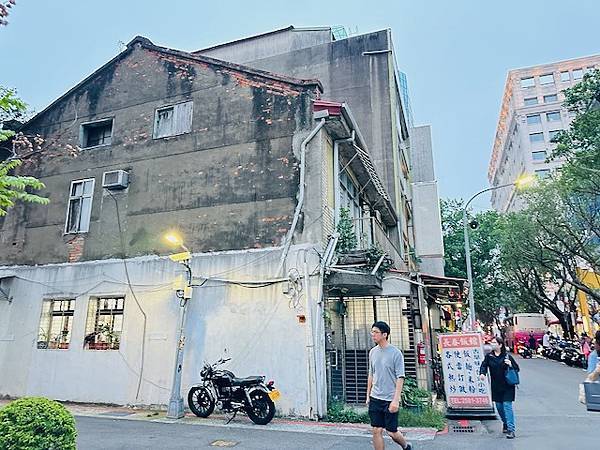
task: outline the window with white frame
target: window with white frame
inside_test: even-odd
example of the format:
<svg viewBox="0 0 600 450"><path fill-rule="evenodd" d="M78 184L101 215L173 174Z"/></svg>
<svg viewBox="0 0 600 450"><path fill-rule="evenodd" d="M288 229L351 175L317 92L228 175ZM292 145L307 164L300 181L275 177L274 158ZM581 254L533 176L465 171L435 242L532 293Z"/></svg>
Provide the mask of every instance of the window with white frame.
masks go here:
<svg viewBox="0 0 600 450"><path fill-rule="evenodd" d="M540 178L542 179L546 178L550 176L550 170L548 169L538 169L540 170L535 170L535 175Z"/></svg>
<svg viewBox="0 0 600 450"><path fill-rule="evenodd" d="M568 71L562 71L560 74L561 83L562 82L569 82L570 80L570 72Z"/></svg>
<svg viewBox="0 0 600 450"><path fill-rule="evenodd" d="M546 113L546 120L549 122L556 122L561 120L561 118L560 111L554 111Z"/></svg>
<svg viewBox="0 0 600 450"><path fill-rule="evenodd" d="M556 94L550 94L548 95L544 95L543 100L544 98L544 103L550 103L558 101L558 98Z"/></svg>
<svg viewBox="0 0 600 450"><path fill-rule="evenodd" d="M531 125L540 124L541 124L541 119L540 114L536 114L532 115L527 115L527 123Z"/></svg>
<svg viewBox="0 0 600 450"><path fill-rule="evenodd" d="M538 103L538 98L536 97L531 97L529 98L524 98L524 105L526 106L530 106L537 105Z"/></svg>
<svg viewBox="0 0 600 450"><path fill-rule="evenodd" d="M532 77L528 77L526 78L522 78L520 81L521 88L527 88L535 86L535 79Z"/></svg>
<svg viewBox="0 0 600 450"><path fill-rule="evenodd" d="M553 74L544 74L539 77L541 86L542 85L545 85L554 83L554 78Z"/></svg>
<svg viewBox="0 0 600 450"><path fill-rule="evenodd" d="M193 112L193 102L191 101L186 102L160 108L157 109L155 113L155 117L153 137L156 139L166 137L179 135L191 132Z"/></svg>
<svg viewBox="0 0 600 450"><path fill-rule="evenodd" d="M95 179L91 178L82 180L74 181L71 184L65 229L65 233L81 233L89 231L89 226Z"/></svg>
<svg viewBox="0 0 600 450"><path fill-rule="evenodd" d="M531 143L537 143L544 142L544 137L543 133L539 132L540 133L533 133L529 134L529 139Z"/></svg>
<svg viewBox="0 0 600 450"><path fill-rule="evenodd" d="M81 148L87 148L99 146L110 145L112 141L113 118L82 124L81 127Z"/></svg>
<svg viewBox="0 0 600 450"><path fill-rule="evenodd" d="M124 296L115 296L113 297L92 297L89 301L85 335L84 342L84 348L91 350L118 350L120 347L121 337L123 328Z"/></svg>
<svg viewBox="0 0 600 450"><path fill-rule="evenodd" d="M532 157L533 161L540 162L542 162L546 160L546 151L544 150L540 151L538 151L532 152Z"/></svg>
<svg viewBox="0 0 600 450"><path fill-rule="evenodd" d="M50 299L42 301L42 310L38 335L37 344L37 349L68 349L70 344L75 304L75 299Z"/></svg>
<svg viewBox="0 0 600 450"><path fill-rule="evenodd" d="M574 80L578 80L583 78L583 69L579 68L580 69L574 69L572 72L573 78Z"/></svg>
<svg viewBox="0 0 600 450"><path fill-rule="evenodd" d="M562 130L552 130L548 132L549 136L549 140L551 141L557 137Z"/></svg>

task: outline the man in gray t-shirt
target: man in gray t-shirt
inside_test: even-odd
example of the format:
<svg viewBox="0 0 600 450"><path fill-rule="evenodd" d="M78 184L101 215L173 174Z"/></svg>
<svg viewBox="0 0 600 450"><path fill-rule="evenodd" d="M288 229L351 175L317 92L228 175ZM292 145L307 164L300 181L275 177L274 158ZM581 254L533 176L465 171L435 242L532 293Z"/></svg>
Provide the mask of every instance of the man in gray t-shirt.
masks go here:
<svg viewBox="0 0 600 450"><path fill-rule="evenodd" d="M369 353L369 371L367 391L367 400L373 433L373 444L375 450L384 450L383 429L385 428L390 437L404 449L411 450L411 446L398 430L398 412L405 375L403 353L398 349L387 342L390 331L389 324L379 321L373 324L371 331L372 340L377 344Z"/></svg>

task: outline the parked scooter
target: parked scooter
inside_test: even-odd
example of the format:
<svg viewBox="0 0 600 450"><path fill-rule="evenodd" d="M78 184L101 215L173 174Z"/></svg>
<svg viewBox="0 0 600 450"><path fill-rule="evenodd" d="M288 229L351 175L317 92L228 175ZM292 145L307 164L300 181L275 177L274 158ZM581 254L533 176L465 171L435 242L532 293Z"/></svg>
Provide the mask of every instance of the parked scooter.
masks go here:
<svg viewBox="0 0 600 450"><path fill-rule="evenodd" d="M527 346L520 344L518 347L518 352L521 357L525 359L529 359L532 358L533 354L532 350Z"/></svg>
<svg viewBox="0 0 600 450"><path fill-rule="evenodd" d="M259 425L266 425L272 420L275 414L275 401L280 398L280 392L274 388L274 381L265 382L265 376L252 376L244 378L237 378L229 371L216 368L231 359L221 359L213 364L205 364L200 374L202 382L192 386L188 394L188 404L191 410L196 416L206 418L212 414L216 406L225 412L233 414L228 423L241 411L245 412L252 421Z"/></svg>

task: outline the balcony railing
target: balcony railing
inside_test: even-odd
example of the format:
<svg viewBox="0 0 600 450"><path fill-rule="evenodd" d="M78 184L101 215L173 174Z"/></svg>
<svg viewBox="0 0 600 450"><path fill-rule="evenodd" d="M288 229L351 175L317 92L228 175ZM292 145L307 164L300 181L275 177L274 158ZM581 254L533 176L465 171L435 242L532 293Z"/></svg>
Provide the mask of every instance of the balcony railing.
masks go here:
<svg viewBox="0 0 600 450"><path fill-rule="evenodd" d="M399 250L387 234L384 228L375 217L366 217L358 219L354 219L353 222L358 244L357 249L362 250L367 250L375 245L385 252L388 256L394 260L395 267L400 269L406 266Z"/></svg>

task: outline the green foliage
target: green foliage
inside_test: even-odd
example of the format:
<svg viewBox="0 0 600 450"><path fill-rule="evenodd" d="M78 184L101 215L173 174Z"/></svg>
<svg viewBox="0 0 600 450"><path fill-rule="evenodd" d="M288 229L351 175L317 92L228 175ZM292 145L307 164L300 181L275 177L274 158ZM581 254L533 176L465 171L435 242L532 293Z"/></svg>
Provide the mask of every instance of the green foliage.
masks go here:
<svg viewBox="0 0 600 450"><path fill-rule="evenodd" d="M34 177L9 175L9 173L21 164L21 161L17 159L5 161L0 162L0 217L6 215L8 209L12 207L18 200L26 202L42 204L49 204L49 199L27 192L27 189L42 189L46 186Z"/></svg>
<svg viewBox="0 0 600 450"><path fill-rule="evenodd" d="M339 221L337 227L337 231L340 235L337 243L336 250L340 253L344 253L356 249L358 245L355 229L348 208L341 208Z"/></svg>
<svg viewBox="0 0 600 450"><path fill-rule="evenodd" d="M344 423L370 423L370 419L367 411L360 412L352 408L348 407L343 402L334 402L329 405L327 415L327 420L331 422Z"/></svg>
<svg viewBox="0 0 600 450"><path fill-rule="evenodd" d="M38 450L67 450L76 448L76 438L77 434L74 419L70 412L59 403L45 398L30 397L17 400L10 403L0 410L0 450L15 450L19 449Z"/></svg>
<svg viewBox="0 0 600 450"><path fill-rule="evenodd" d="M31 190L44 189L44 184L35 178L30 176L21 176L12 174L16 168L21 165L21 160L17 158L10 158L0 163L0 217L6 215L8 209L14 206L16 201L20 201L32 203L45 204L49 203L49 199L27 192ZM0 143L5 142L14 136L14 132L9 130L4 130L2 124L9 120L20 118L25 111L26 107L25 103L17 97L15 91L4 88L0 86ZM28 142L26 138L24 140Z"/></svg>
<svg viewBox="0 0 600 450"><path fill-rule="evenodd" d="M474 295L476 312L484 322L491 323L496 319L499 308L504 305L515 312L532 311L531 302L523 302L514 283L507 274L501 263L498 239L500 214L495 211L486 211L475 213L467 210L467 221L477 221L478 227L474 230L469 228ZM442 225L445 253L445 274L450 277L467 278L464 244L463 213L463 200L441 200Z"/></svg>
<svg viewBox="0 0 600 450"><path fill-rule="evenodd" d="M414 410L403 408L399 408L398 419L398 424L402 427L430 427L439 430L443 430L446 425L446 420L444 414L440 411L428 406L418 410ZM352 408L345 406L343 403L337 402L331 404L328 409L327 420L331 422L344 423L370 423L370 419L367 411L360 412Z"/></svg>
<svg viewBox="0 0 600 450"><path fill-rule="evenodd" d="M404 405L409 406L415 406L421 408L431 406L431 395L429 391L419 388L417 382L414 378L406 377L404 382L402 394L402 400Z"/></svg>
<svg viewBox="0 0 600 450"><path fill-rule="evenodd" d="M398 416L398 423L400 427L416 427L423 428L427 427L434 428L440 431L444 429L446 425L446 419L444 413L432 407L426 407L419 411L415 411L404 408L400 408Z"/></svg>
<svg viewBox="0 0 600 450"><path fill-rule="evenodd" d="M376 266L380 259L385 253L377 244L373 244L367 251L368 268L371 270ZM391 258L385 257L378 269L377 273L381 274L388 270L394 266L394 262Z"/></svg>

